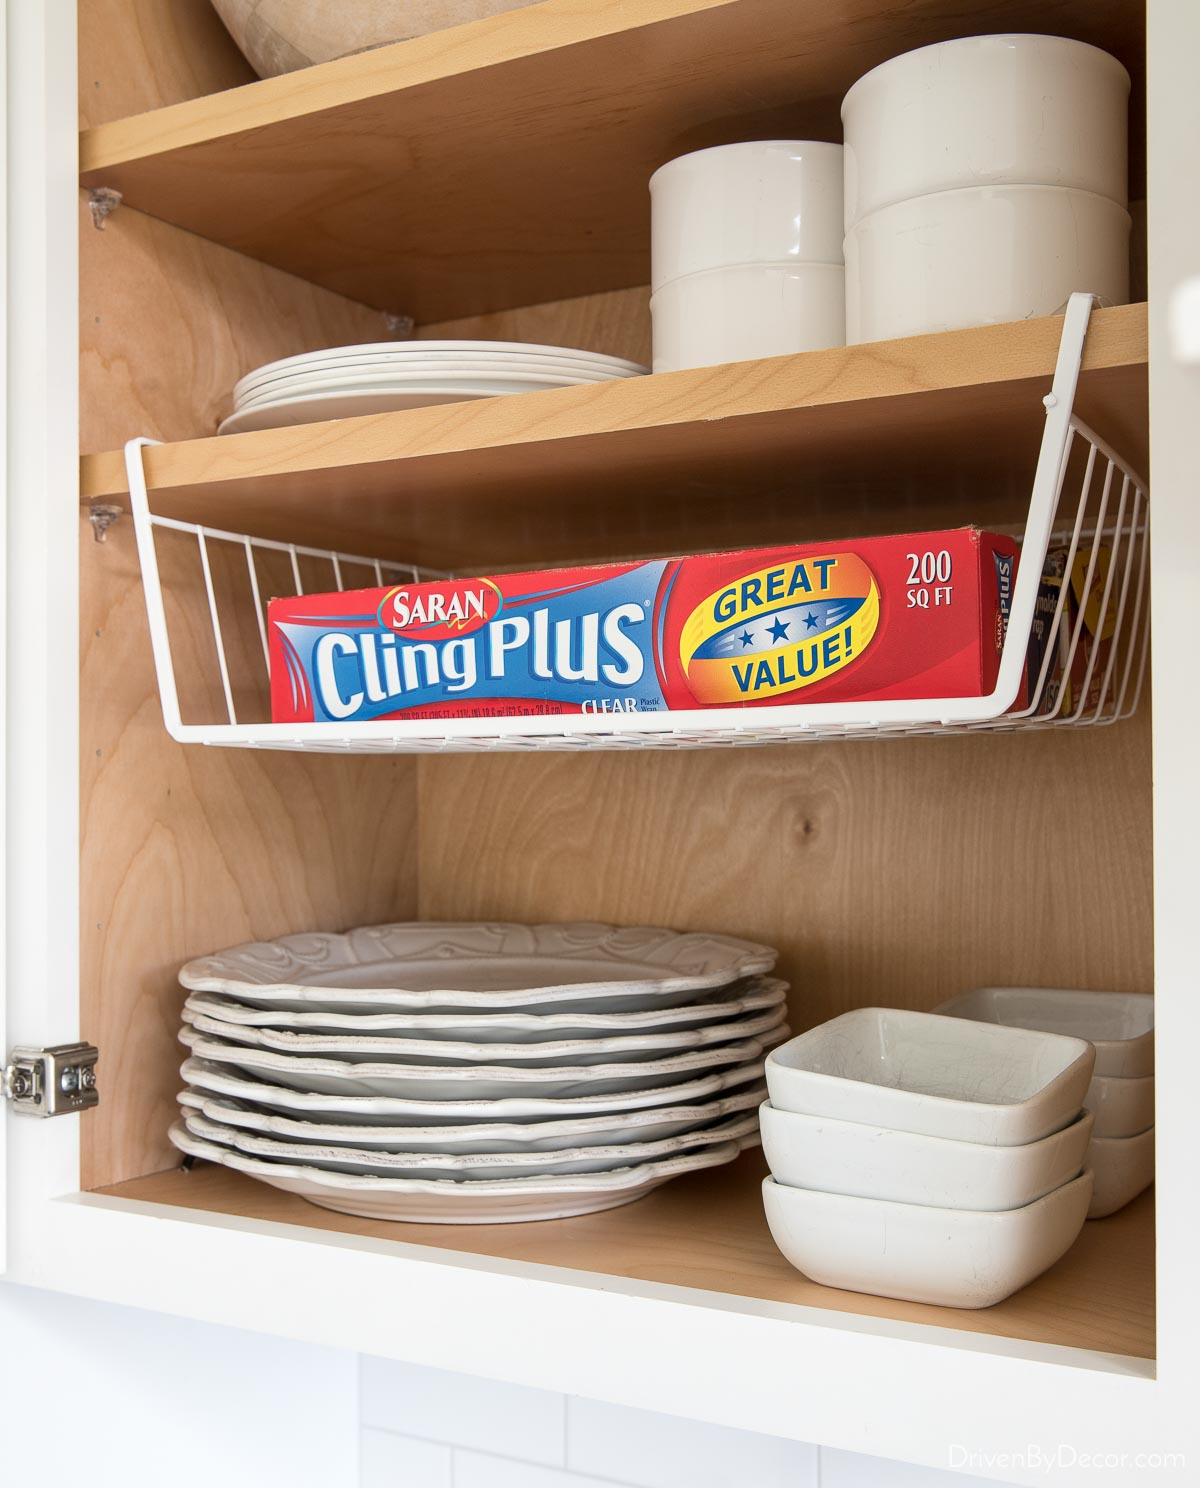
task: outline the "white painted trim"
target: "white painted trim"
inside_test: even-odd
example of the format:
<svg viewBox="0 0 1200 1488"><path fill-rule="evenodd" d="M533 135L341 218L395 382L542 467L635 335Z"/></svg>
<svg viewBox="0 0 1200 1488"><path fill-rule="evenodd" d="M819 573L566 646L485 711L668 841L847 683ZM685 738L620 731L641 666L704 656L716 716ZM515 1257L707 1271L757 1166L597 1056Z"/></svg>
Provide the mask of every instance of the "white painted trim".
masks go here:
<svg viewBox="0 0 1200 1488"><path fill-rule="evenodd" d="M1008 1452L1027 1443L1119 1452L1184 1451L1200 1465L1196 1378L1200 1315L1194 1251L1200 1211L1194 1168L1200 1112L1194 1098L1200 1010L1195 981L1193 864L1200 826L1194 759L1197 693L1178 684L1193 673L1195 563L1200 541L1194 433L1200 402L1164 371L1160 315L1152 305L1152 389L1155 401L1156 838L1159 1055L1161 1357L1157 1380L1136 1362L1081 1352L532 1267L407 1245L78 1194L79 1122L10 1120L9 1225L12 1276L35 1285L629 1404L940 1467L948 1430L977 1451ZM21 371L10 389L10 613L19 620L10 655L8 978L11 1038L36 1043L88 1034L78 1026L77 707L76 243L74 1L9 7L12 200L20 205L12 251L11 345ZM1151 280L1161 304L1177 258L1198 239L1179 237L1192 219L1172 208L1197 154L1196 95L1188 66L1200 47L1200 18L1190 0L1157 0L1151 11ZM1160 1473L1058 1470L1055 1485L1163 1483ZM1033 1468L1018 1481L1045 1482Z"/></svg>
<svg viewBox="0 0 1200 1488"><path fill-rule="evenodd" d="M1160 1376L1180 1399L1186 1389L1200 1402L1200 1276L1196 1264L1196 1238L1200 1231L1200 1188L1196 1176L1196 1153L1200 1144L1200 1105L1197 1101L1196 1052L1200 1047L1200 988L1197 984L1196 909L1197 843L1200 838L1200 784L1196 754L1200 725L1194 614L1200 544L1200 369L1176 361L1168 319L1177 286L1200 271L1200 202L1196 189L1196 161L1200 154L1200 99L1194 65L1200 50L1200 7L1192 0L1154 0L1148 7L1148 220L1151 448L1157 495L1152 557L1155 967L1156 971L1156 1111ZM1192 1474L1200 1476L1200 1456Z"/></svg>
<svg viewBox="0 0 1200 1488"><path fill-rule="evenodd" d="M8 650L6 760L7 828L7 1034L12 1043L61 1043L79 1037L78 840L78 612L77 223L77 124L74 0L45 0L45 4L11 4L7 13L9 356L15 371L8 386ZM9 1268L20 1275L21 1228L47 1222L42 1198L78 1184L78 1121L41 1121L7 1115Z"/></svg>
<svg viewBox="0 0 1200 1488"><path fill-rule="evenodd" d="M0 0L0 199L0 280L7 288L0 302L0 344L5 349L0 364L0 545L0 758L3 762L5 788L0 797L0 949L6 945L7 851L7 721L7 648L12 629L7 612L8 517L9 471L8 405L10 382L8 366L10 353L7 296L9 258L8 233L13 216L8 198L8 112L10 91L7 74L7 0ZM0 1277L5 1272L7 1244L7 1170L8 1124L12 1117L7 1101L0 1099ZM0 1066L6 1062L9 1047L7 1031L7 968L0 960Z"/></svg>
<svg viewBox="0 0 1200 1488"><path fill-rule="evenodd" d="M1131 1455L1161 1444L1162 1393L1142 1361L607 1277L253 1220L89 1196L60 1202L29 1279L53 1286L69 1273L71 1288L92 1295L414 1362L943 1467L949 1420L956 1439L992 1452L1019 1444L1094 1441ZM1060 1485L1095 1480L1063 1474ZM1035 1470L1019 1482L1045 1481Z"/></svg>

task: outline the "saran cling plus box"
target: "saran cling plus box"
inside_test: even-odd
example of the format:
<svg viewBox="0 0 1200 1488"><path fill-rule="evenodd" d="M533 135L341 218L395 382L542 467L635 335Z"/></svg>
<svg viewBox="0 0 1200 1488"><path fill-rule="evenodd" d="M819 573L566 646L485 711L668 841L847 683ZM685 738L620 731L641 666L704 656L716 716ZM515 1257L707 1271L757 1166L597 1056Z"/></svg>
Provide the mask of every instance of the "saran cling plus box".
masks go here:
<svg viewBox="0 0 1200 1488"><path fill-rule="evenodd" d="M282 723L582 713L616 714L862 700L980 695L994 687L1016 569L1016 545L1011 538L965 529L423 583L274 600L269 605L272 717Z"/></svg>

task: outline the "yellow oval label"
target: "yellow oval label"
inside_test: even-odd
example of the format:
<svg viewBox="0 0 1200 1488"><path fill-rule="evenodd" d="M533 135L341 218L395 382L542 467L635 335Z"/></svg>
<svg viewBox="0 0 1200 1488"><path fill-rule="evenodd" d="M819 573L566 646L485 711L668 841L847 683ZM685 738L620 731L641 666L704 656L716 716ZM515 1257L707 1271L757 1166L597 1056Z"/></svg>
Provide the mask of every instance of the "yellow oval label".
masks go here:
<svg viewBox="0 0 1200 1488"><path fill-rule="evenodd" d="M699 703L727 704L780 696L822 681L858 659L871 643L879 622L879 592L873 573L859 556L847 553L792 560L748 574L708 596L687 618L680 637L680 659L688 684Z"/></svg>

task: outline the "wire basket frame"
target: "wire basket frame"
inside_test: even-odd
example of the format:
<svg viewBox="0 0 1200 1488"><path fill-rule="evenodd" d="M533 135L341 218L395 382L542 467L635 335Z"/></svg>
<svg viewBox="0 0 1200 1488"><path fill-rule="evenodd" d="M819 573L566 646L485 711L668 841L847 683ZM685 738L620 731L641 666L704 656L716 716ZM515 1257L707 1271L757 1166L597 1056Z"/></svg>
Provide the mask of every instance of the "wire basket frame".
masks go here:
<svg viewBox="0 0 1200 1488"><path fill-rule="evenodd" d="M407 564L247 535L151 514L149 524L156 531L183 533L195 537L227 724L237 727L239 720L214 574L213 545L224 545L244 555L249 594L261 652L264 698L269 692L270 659L266 608L263 596L283 587L277 582L267 588L259 570L265 554L285 556L291 595L347 590L349 577L358 576L357 587L385 587L401 581L419 581L449 577L444 573ZM158 676L165 714L169 718L179 710L175 671L168 666L166 678L160 668ZM152 547L149 557L151 568L161 587L157 549ZM318 565L306 585L301 566L302 559ZM159 640L154 637L155 616L151 611L151 623L157 661ZM169 654L165 612L162 617L165 643ZM147 557L140 552L145 579Z"/></svg>
<svg viewBox="0 0 1200 1488"><path fill-rule="evenodd" d="M983 697L794 704L623 715L587 715L287 724L269 723L269 650L264 595L309 593L451 577L416 565L246 535L157 515L151 511L142 458L148 439L130 440L125 451L131 501L165 727L180 742L342 753L561 750L765 745L800 739L846 739L1109 725L1137 709L1145 677L1149 643L1149 505L1147 484L1116 451L1072 412L1092 297L1078 293L1068 303L1031 496L996 687ZM200 566L189 614L177 607L172 617L194 640L184 668L176 670L158 542L166 533L182 537ZM207 715L203 721L184 722L180 682L184 682L190 714ZM1048 559L1054 574L1042 582Z"/></svg>

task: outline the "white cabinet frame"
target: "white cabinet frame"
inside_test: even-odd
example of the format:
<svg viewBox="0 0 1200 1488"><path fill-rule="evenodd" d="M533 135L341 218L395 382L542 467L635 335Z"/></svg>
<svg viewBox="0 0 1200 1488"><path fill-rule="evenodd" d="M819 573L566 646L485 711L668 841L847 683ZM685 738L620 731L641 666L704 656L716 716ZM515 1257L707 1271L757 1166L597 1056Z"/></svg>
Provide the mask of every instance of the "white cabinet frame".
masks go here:
<svg viewBox="0 0 1200 1488"><path fill-rule="evenodd" d="M1191 0L1152 0L1149 6L1151 377L1154 526L1155 818L1159 1175L1159 1364L1023 1342L548 1268L79 1193L79 1118L35 1121L5 1112L8 1275L30 1284L942 1467L952 1440L973 1453L970 1471L1022 1483L1047 1482L1046 1457L1056 1458L1055 1485L1200 1480L1200 1291L1194 1254L1200 1219L1196 1061L1200 1043L1194 861L1200 830L1194 593L1200 546L1200 370L1171 361L1164 313L1174 285L1200 270L1200 207L1193 174L1200 151L1200 96L1191 67L1200 50L1200 7ZM8 6L9 255L7 864L7 1037L10 1043L61 1043L89 1033L78 1025L78 871L76 223L74 0L18 0ZM1155 1464L1153 1453L1183 1455L1186 1468Z"/></svg>

